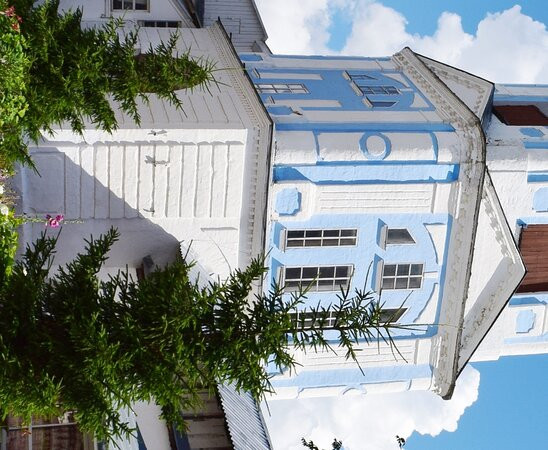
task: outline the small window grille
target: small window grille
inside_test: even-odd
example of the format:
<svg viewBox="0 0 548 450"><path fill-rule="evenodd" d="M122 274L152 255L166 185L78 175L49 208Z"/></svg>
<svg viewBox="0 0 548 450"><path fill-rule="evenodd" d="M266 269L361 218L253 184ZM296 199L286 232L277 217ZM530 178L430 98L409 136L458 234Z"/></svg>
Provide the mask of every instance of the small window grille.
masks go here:
<svg viewBox="0 0 548 450"><path fill-rule="evenodd" d="M284 288L288 291L295 291L308 288L310 292L327 291L338 291L341 287L344 289L348 288L353 272L353 265L343 265L341 266L324 266L302 267L285 267L283 272L284 278L283 282Z"/></svg>
<svg viewBox="0 0 548 450"><path fill-rule="evenodd" d="M423 264L385 264L383 268L382 285L382 289L388 290L411 289L420 289L422 285L423 273Z"/></svg>
<svg viewBox="0 0 548 450"><path fill-rule="evenodd" d="M143 27L165 28L180 28L183 24L179 21L138 21L139 25Z"/></svg>
<svg viewBox="0 0 548 450"><path fill-rule="evenodd" d="M325 311L319 311L316 313L308 312L310 311L302 312L298 311L291 314L292 322L299 326L304 317L303 325L305 329L309 329L313 326L319 327L323 325L323 329L330 329L334 328L337 322L336 319L336 312L329 310ZM396 308L390 309L388 308L380 310L379 321L380 324L385 324L398 322L398 321L403 315L406 312L407 308Z"/></svg>
<svg viewBox="0 0 548 450"><path fill-rule="evenodd" d="M148 11L149 7L149 0L112 0L112 10L123 10L144 11Z"/></svg>
<svg viewBox="0 0 548 450"><path fill-rule="evenodd" d="M341 246L352 246L356 245L357 239L357 229L323 229L321 230L288 230L286 233L286 248L318 247Z"/></svg>
<svg viewBox="0 0 548 450"><path fill-rule="evenodd" d="M298 94L298 93L305 94L309 92L304 85L299 83L284 83L282 84L278 83L274 84L266 83L255 84L255 86L258 92L262 94L279 94L283 93Z"/></svg>
<svg viewBox="0 0 548 450"><path fill-rule="evenodd" d="M358 86L364 95L398 95L399 91L396 87L392 86L385 86L379 85L381 86L371 85L362 85L358 84Z"/></svg>

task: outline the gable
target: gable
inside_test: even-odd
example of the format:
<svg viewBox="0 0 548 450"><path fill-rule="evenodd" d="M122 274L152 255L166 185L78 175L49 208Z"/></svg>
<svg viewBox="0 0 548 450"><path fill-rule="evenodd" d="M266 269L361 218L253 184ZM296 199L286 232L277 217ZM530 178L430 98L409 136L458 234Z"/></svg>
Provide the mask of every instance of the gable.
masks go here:
<svg viewBox="0 0 548 450"><path fill-rule="evenodd" d="M488 107L489 101L494 90L494 84L486 80L459 69L431 59L421 55L417 55L422 62L462 101L466 104L466 105L482 122Z"/></svg>

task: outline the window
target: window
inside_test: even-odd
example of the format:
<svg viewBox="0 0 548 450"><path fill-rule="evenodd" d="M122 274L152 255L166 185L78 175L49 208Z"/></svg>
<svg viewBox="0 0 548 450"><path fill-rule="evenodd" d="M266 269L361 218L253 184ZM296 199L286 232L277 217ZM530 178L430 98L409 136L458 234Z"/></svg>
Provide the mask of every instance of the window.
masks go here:
<svg viewBox="0 0 548 450"><path fill-rule="evenodd" d="M148 11L149 7L148 0L112 0L112 10L125 10L144 11Z"/></svg>
<svg viewBox="0 0 548 450"><path fill-rule="evenodd" d="M548 117L535 105L498 105L493 107L493 111L496 117L502 122L507 125L533 125L548 126Z"/></svg>
<svg viewBox="0 0 548 450"><path fill-rule="evenodd" d="M400 229L392 228L388 228L386 236L386 245L409 244L415 244L415 241L410 234L408 230L404 228Z"/></svg>
<svg viewBox="0 0 548 450"><path fill-rule="evenodd" d="M286 248L311 247L345 246L352 246L356 245L357 237L357 229L324 229L322 230L288 230L286 233Z"/></svg>
<svg viewBox="0 0 548 450"><path fill-rule="evenodd" d="M258 92L262 94L272 94L289 93L293 94L300 93L309 93L304 85L299 83L287 84L281 84L277 83L275 84L261 83L255 85Z"/></svg>
<svg viewBox="0 0 548 450"><path fill-rule="evenodd" d="M361 90L364 95L398 95L399 93L398 89L393 86L386 86L364 85L358 84L359 89Z"/></svg>
<svg viewBox="0 0 548 450"><path fill-rule="evenodd" d="M291 291L295 291L301 288L305 289L310 286L309 291L313 292L322 291L337 291L340 287L344 288L348 288L353 272L353 266L349 265L344 265L340 266L324 266L302 267L285 267L283 273L283 284L286 290Z"/></svg>
<svg viewBox="0 0 548 450"><path fill-rule="evenodd" d="M377 101L371 100L368 98L367 97L367 101L370 106L373 107L388 108L393 106L397 102L391 101Z"/></svg>
<svg viewBox="0 0 548 450"><path fill-rule="evenodd" d="M375 78L369 75L363 74L348 74L347 72L347 79L350 79L354 81L363 80L375 80Z"/></svg>
<svg viewBox="0 0 548 450"><path fill-rule="evenodd" d="M182 26L181 22L177 21L139 21L139 25L145 27L169 28L179 28Z"/></svg>
<svg viewBox="0 0 548 450"><path fill-rule="evenodd" d="M394 309L386 308L387 309L382 308L380 312L379 322L384 324L387 323L393 323L398 321L405 312L406 312L407 308L392 308Z"/></svg>
<svg viewBox="0 0 548 450"><path fill-rule="evenodd" d="M314 325L319 326L321 325L322 320L324 320L323 325L324 329L334 328L336 324L336 312L329 310L327 312L319 311L315 314L311 312L302 312L298 311L291 314L292 320L297 326L304 317L304 322L303 324L305 329L310 328ZM380 310L379 323L382 324L393 323L398 322L402 315L406 312L407 308L384 308Z"/></svg>
<svg viewBox="0 0 548 450"><path fill-rule="evenodd" d="M382 281L382 289L390 290L407 289L417 289L421 288L423 275L423 264L385 264L383 268Z"/></svg>

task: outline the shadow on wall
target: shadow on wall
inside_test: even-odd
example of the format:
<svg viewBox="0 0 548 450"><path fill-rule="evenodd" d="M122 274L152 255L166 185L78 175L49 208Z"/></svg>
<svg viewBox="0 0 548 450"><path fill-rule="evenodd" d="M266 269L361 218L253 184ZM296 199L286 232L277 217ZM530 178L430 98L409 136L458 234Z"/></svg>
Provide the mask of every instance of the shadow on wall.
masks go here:
<svg viewBox="0 0 548 450"><path fill-rule="evenodd" d="M136 173L128 173L123 163L125 155L123 151L117 156L122 164L112 161L113 151L101 154L101 149L87 148L82 149L74 148L74 153L61 151L53 147L37 149L32 156L40 175L27 168L21 168L13 182L21 200L16 213L44 219L46 214L64 214L68 223L63 225L56 250L55 264L63 264L73 259L85 246L84 240L104 234L113 226L120 232L120 238L110 251L105 267L140 267L145 256L150 255L156 265L163 265L174 260L179 248L179 240L169 228L151 220L154 206L154 185L140 179L138 164ZM45 230L44 223L26 223L20 235L20 253L26 245L35 241ZM95 173L94 177L81 167L87 157ZM141 171L152 173L152 165L148 164ZM52 235L57 230L47 230Z"/></svg>

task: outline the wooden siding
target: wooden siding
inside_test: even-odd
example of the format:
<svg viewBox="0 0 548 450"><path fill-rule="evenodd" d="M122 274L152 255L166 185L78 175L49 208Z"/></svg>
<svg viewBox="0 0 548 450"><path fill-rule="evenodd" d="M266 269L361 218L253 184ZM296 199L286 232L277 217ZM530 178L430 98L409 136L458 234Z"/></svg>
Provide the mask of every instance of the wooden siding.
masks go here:
<svg viewBox="0 0 548 450"><path fill-rule="evenodd" d="M498 105L493 107L493 111L499 120L508 125L531 125L544 126L548 125L548 118L534 105L506 105L504 106Z"/></svg>
<svg viewBox="0 0 548 450"><path fill-rule="evenodd" d="M527 270L527 274L518 289L518 292L533 292L548 291L548 225L529 225L522 230L520 241L520 250Z"/></svg>
<svg viewBox="0 0 548 450"><path fill-rule="evenodd" d="M231 39L234 46L238 51L253 51L253 45L255 41L262 41L266 40L267 36L255 6L252 0L206 0L204 7L204 26L209 26L219 19L220 19Z"/></svg>

